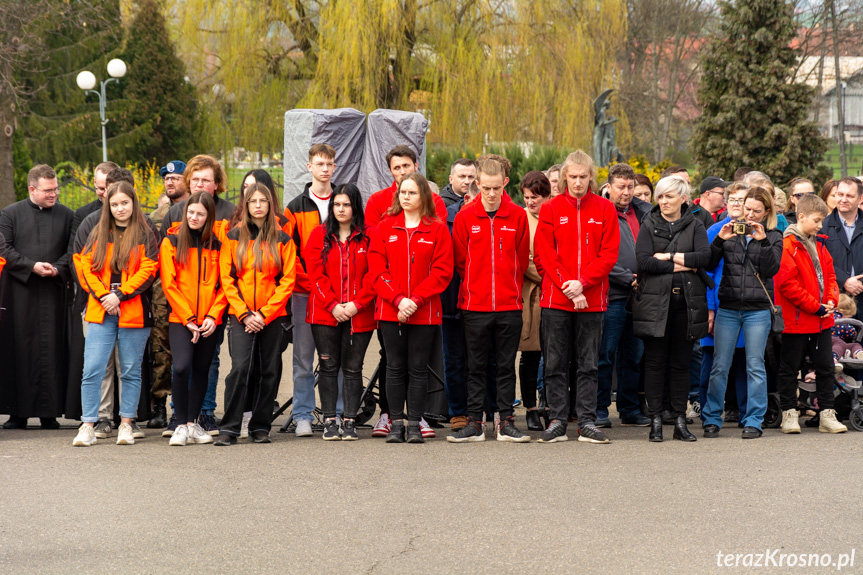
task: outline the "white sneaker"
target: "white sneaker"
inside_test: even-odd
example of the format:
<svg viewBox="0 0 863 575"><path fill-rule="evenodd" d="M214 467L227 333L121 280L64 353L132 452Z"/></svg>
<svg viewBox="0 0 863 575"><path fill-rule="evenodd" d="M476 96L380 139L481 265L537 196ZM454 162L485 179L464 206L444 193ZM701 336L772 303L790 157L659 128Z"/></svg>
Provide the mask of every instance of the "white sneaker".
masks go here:
<svg viewBox="0 0 863 575"><path fill-rule="evenodd" d="M388 413L381 413L379 418L373 429L372 433L372 437L386 437L390 433L392 426L392 422L389 417Z"/></svg>
<svg viewBox="0 0 863 575"><path fill-rule="evenodd" d="M313 431L311 422L307 420L299 420L296 425L296 429L295 434L299 437L308 437L313 436Z"/></svg>
<svg viewBox="0 0 863 575"><path fill-rule="evenodd" d="M184 446L187 444L188 434L188 427L185 425L180 425L175 429L169 442L169 446Z"/></svg>
<svg viewBox="0 0 863 575"><path fill-rule="evenodd" d="M435 438L436 434L433 428L431 428L424 418L421 418L420 423L420 428L423 438Z"/></svg>
<svg viewBox="0 0 863 575"><path fill-rule="evenodd" d="M85 447L94 445L97 441L95 434L94 427L90 425L82 424L76 436L73 441L73 446L81 446Z"/></svg>
<svg viewBox="0 0 863 575"><path fill-rule="evenodd" d="M248 411L243 413L241 425L241 429L239 437L242 438L247 438L248 436L249 425L252 415L252 411Z"/></svg>
<svg viewBox="0 0 863 575"><path fill-rule="evenodd" d="M214 442L213 437L206 432L197 422L191 426L187 426L188 441L197 444L210 444Z"/></svg>
<svg viewBox="0 0 863 575"><path fill-rule="evenodd" d="M820 412L819 432L828 433L842 433L847 432L847 427L843 424L839 422L836 416L836 411L833 409L825 409Z"/></svg>
<svg viewBox="0 0 863 575"><path fill-rule="evenodd" d="M117 441L116 444L119 445L134 445L135 441L133 434L133 430L131 425L127 423L121 423L118 429Z"/></svg>
<svg viewBox="0 0 863 575"><path fill-rule="evenodd" d="M782 412L781 432L787 434L798 434L802 432L799 425L799 414L797 409L790 409Z"/></svg>

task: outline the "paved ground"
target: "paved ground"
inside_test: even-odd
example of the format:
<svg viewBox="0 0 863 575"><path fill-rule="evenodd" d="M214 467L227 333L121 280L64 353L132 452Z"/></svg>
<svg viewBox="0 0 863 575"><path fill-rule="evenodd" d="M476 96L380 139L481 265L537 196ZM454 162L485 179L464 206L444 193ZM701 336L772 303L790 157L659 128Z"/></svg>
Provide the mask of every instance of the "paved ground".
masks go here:
<svg viewBox="0 0 863 575"><path fill-rule="evenodd" d="M326 442L275 433L272 445L167 447L167 440L151 436L128 448L106 440L91 448L71 448L75 422L65 421L61 431L0 431L0 573L448 573L503 572L536 573L574 571L581 573L809 573L836 572L836 568L743 567L717 567L717 553L756 554L778 550L776 554L831 553L833 562L854 551L854 565L841 572L863 573L861 486L863 473L863 432L830 437L806 428L801 436L784 436L770 429L761 440L742 442L736 429L728 429L720 439L649 444L646 429L614 427L610 446L570 442L559 444L447 444L441 437L424 445L388 445L362 430L356 443ZM283 398L291 392L288 366Z"/></svg>

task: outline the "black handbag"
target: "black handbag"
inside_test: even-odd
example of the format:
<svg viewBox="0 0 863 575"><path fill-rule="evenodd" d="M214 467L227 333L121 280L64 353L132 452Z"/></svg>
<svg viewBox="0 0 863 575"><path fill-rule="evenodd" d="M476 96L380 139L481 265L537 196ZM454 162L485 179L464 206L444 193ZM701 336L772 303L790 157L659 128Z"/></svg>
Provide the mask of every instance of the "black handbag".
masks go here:
<svg viewBox="0 0 863 575"><path fill-rule="evenodd" d="M781 307L774 305L773 301L760 276L749 259L747 258L747 262L753 270L754 275L764 291L767 297L770 306L771 314L771 334L775 335L780 334L784 331L784 320Z"/></svg>

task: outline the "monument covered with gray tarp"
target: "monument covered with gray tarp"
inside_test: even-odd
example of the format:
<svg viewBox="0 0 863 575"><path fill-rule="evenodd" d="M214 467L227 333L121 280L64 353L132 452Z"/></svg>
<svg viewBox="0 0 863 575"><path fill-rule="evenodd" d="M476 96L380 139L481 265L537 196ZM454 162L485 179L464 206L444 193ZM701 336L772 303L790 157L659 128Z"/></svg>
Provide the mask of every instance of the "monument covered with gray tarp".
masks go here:
<svg viewBox="0 0 863 575"><path fill-rule="evenodd" d="M419 171L425 175L426 149L426 135L429 124L428 120L420 113L386 109L378 109L369 114L365 140L364 153L358 181L358 186L366 200L374 192L392 185L393 180L386 161L386 155L396 145L409 145L417 154Z"/></svg>

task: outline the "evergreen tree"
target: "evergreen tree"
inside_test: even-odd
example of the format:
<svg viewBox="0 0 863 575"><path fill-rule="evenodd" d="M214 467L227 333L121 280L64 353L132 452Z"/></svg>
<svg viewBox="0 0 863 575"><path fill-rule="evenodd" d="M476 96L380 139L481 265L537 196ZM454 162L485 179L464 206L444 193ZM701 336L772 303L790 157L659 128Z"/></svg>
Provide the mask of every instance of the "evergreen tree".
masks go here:
<svg viewBox="0 0 863 575"><path fill-rule="evenodd" d="M828 144L814 124L807 119L813 95L813 89L792 80L797 54L790 46L795 33L792 2L781 0L718 0L721 18L718 29L702 52L702 76L697 96L704 111L696 124L693 146L702 174L729 177L739 166L749 166L769 174L780 186L799 175L821 181L825 180L823 168L818 168Z"/></svg>
<svg viewBox="0 0 863 575"><path fill-rule="evenodd" d="M123 94L130 102L129 114L119 125L125 130L124 140L118 143L126 160L136 163L155 160L160 166L174 159L188 159L195 153L197 106L193 87L186 82L184 65L177 56L167 30L159 0L141 0L129 28L124 59L128 66L127 76L123 80Z"/></svg>

